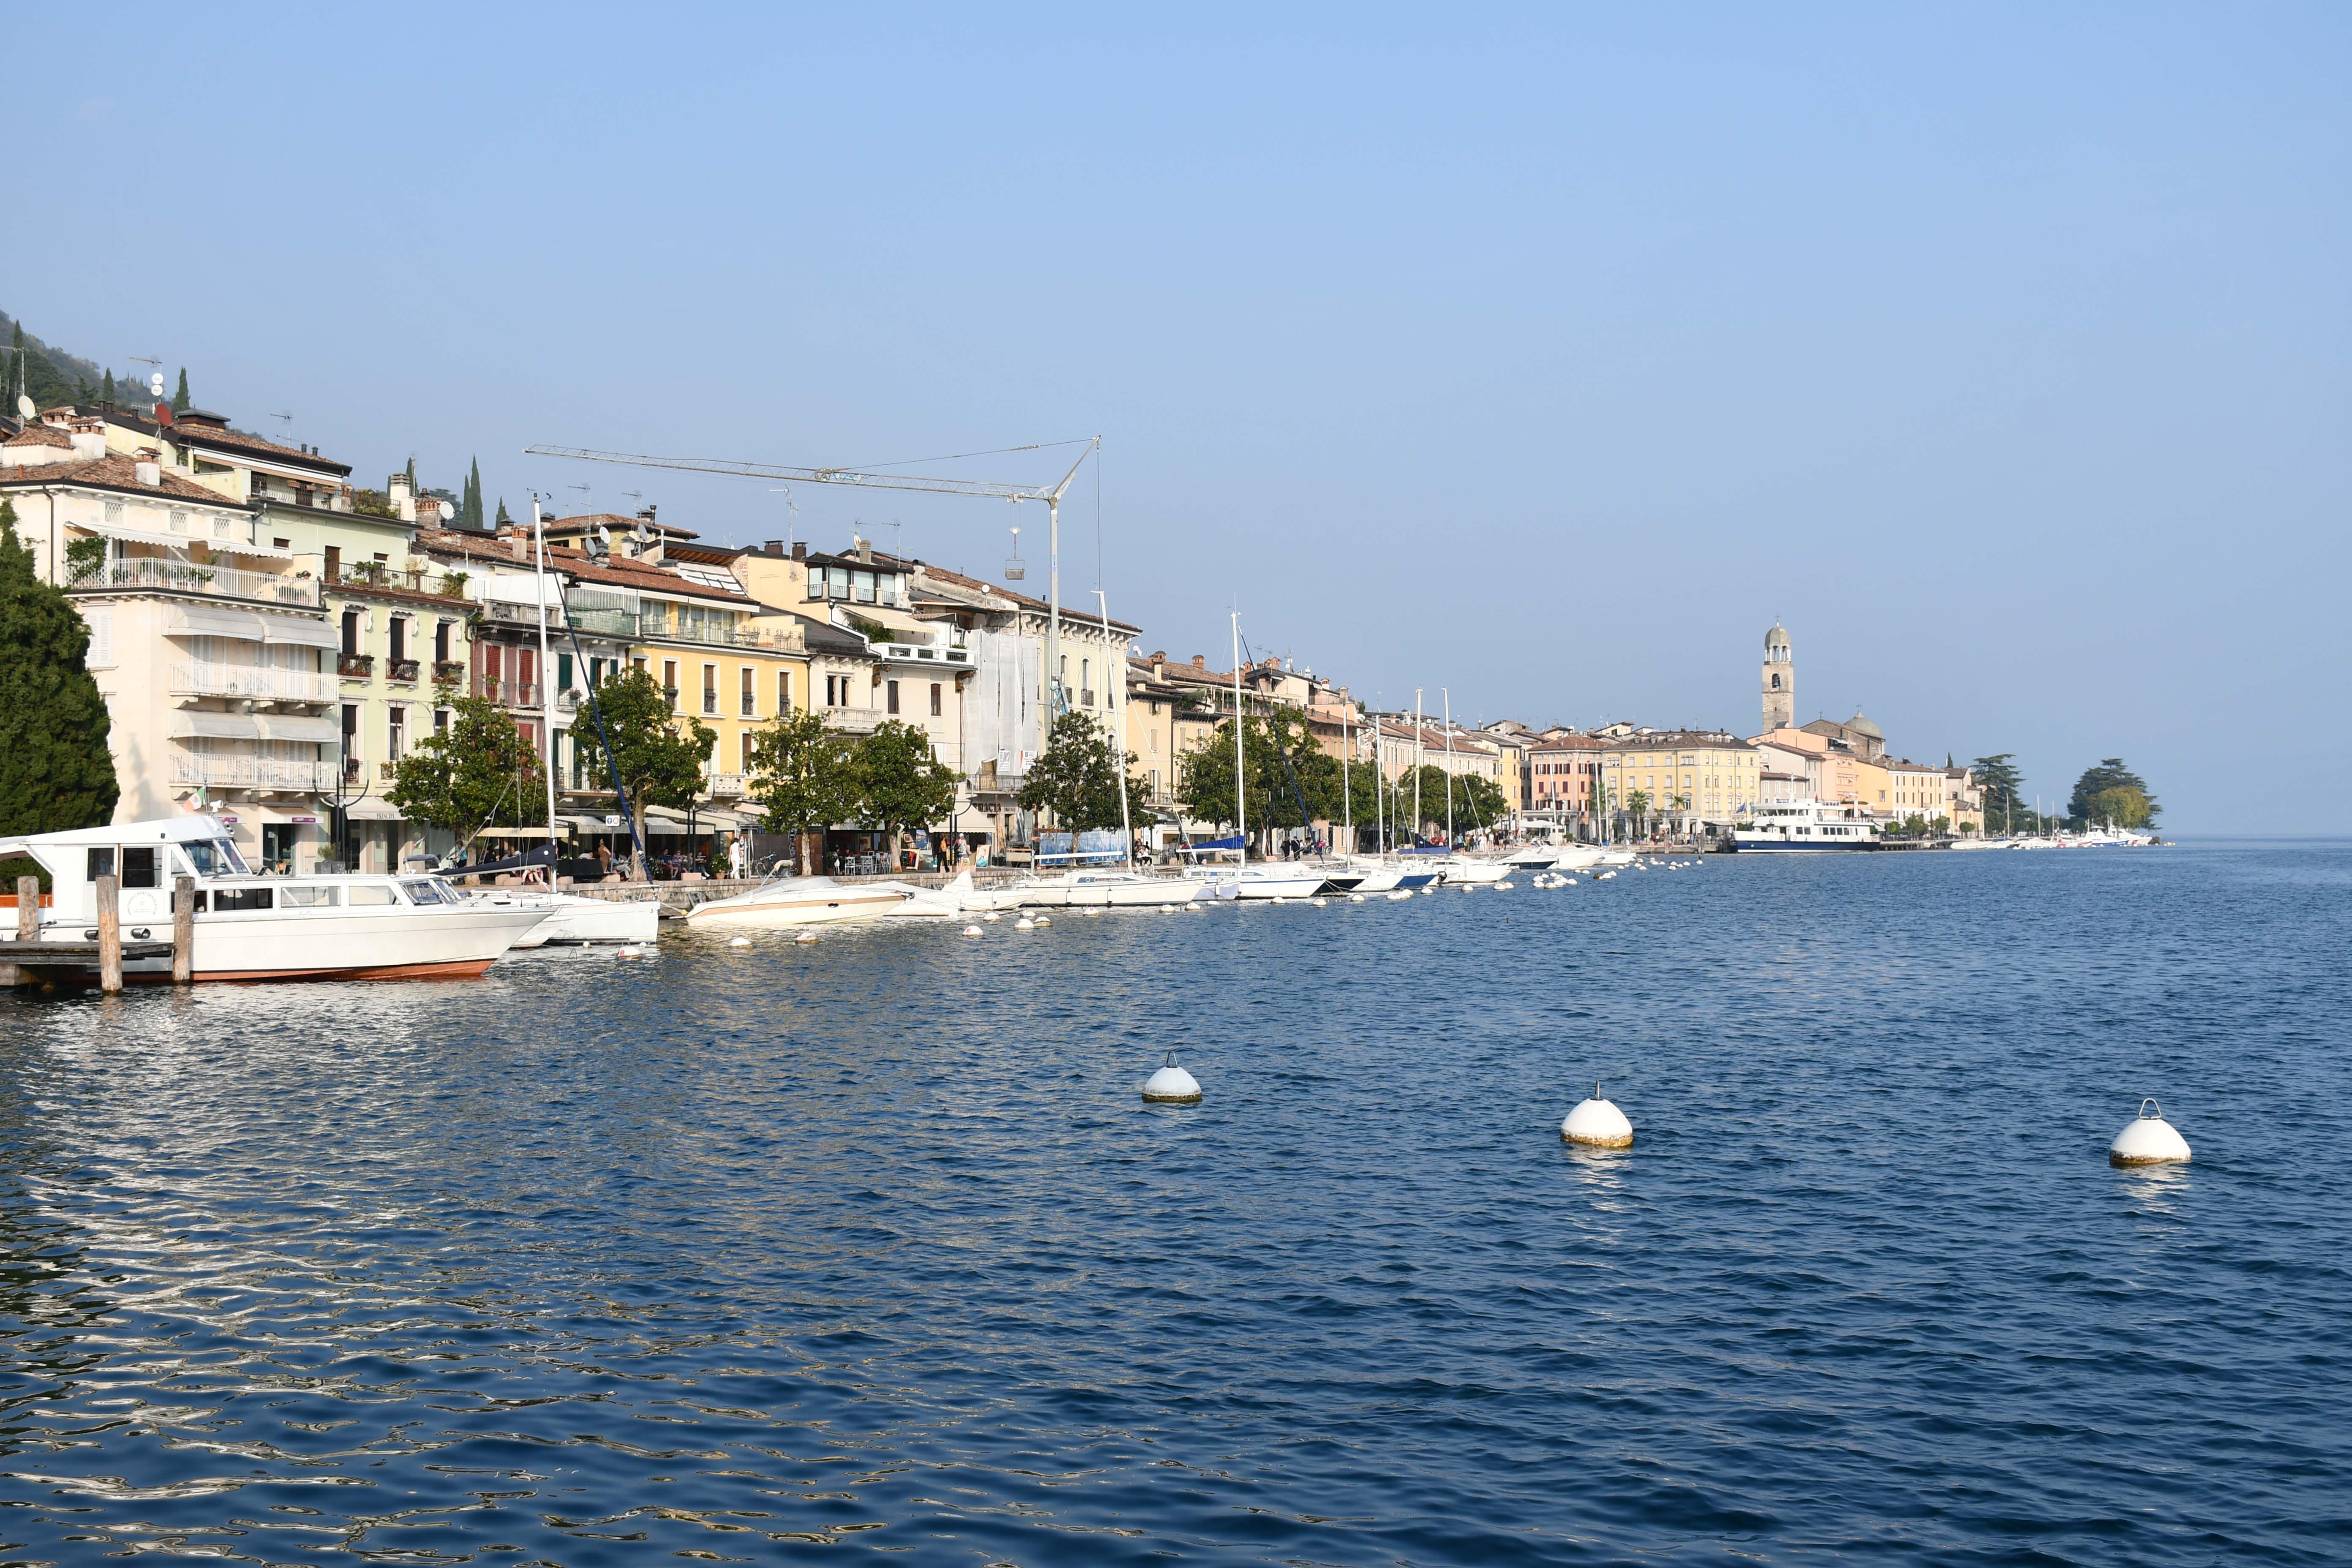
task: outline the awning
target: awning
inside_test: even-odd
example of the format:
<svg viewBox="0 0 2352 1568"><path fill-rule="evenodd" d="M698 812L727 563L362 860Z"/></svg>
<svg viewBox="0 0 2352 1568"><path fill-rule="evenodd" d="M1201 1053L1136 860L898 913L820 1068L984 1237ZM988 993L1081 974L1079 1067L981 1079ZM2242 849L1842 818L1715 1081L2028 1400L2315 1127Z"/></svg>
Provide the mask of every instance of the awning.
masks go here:
<svg viewBox="0 0 2352 1568"><path fill-rule="evenodd" d="M261 731L252 716L193 710L179 710L173 714L167 733L171 738L181 739L193 737L241 740L260 740Z"/></svg>
<svg viewBox="0 0 2352 1568"><path fill-rule="evenodd" d="M995 821L968 803L955 813L947 831L962 834L994 834Z"/></svg>
<svg viewBox="0 0 2352 1568"><path fill-rule="evenodd" d="M543 843L547 837L547 828L541 826L486 826L478 830L476 837L482 838L517 839L537 840ZM559 816L558 840L561 841L566 830L562 826L563 819Z"/></svg>
<svg viewBox="0 0 2352 1568"><path fill-rule="evenodd" d="M121 525L77 521L68 525L118 541L163 546L184 551L192 542L210 542L186 535L149 531L127 528Z"/></svg>
<svg viewBox="0 0 2352 1568"><path fill-rule="evenodd" d="M215 553L229 553L250 558L285 560L291 560L295 553L291 549L247 542L235 542L211 539L203 542Z"/></svg>
<svg viewBox="0 0 2352 1568"><path fill-rule="evenodd" d="M296 617L278 615L263 615L258 617L265 640L272 644L300 646L330 650L340 650L341 643L338 628L326 620Z"/></svg>
<svg viewBox="0 0 2352 1568"><path fill-rule="evenodd" d="M342 734L339 721L335 719L282 714L256 714L251 721L258 725L260 737L265 740L332 745L341 745Z"/></svg>
<svg viewBox="0 0 2352 1568"><path fill-rule="evenodd" d="M167 635L195 635L226 637L259 642L265 636L264 617L255 614L174 604L168 607L164 628Z"/></svg>
<svg viewBox="0 0 2352 1568"><path fill-rule="evenodd" d="M348 819L362 821L403 821L399 809L378 797L369 796L349 804L343 809Z"/></svg>

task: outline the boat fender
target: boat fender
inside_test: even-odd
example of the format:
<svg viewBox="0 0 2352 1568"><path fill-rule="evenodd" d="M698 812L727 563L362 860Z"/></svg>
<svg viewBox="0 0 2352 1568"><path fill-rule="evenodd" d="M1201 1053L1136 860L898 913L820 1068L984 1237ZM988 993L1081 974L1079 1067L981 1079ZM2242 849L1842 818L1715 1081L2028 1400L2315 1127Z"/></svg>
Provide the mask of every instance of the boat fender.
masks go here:
<svg viewBox="0 0 2352 1568"><path fill-rule="evenodd" d="M2181 1134L2162 1117L2160 1104L2151 1097L2142 1101L2138 1116L2116 1135L2109 1149L2111 1163L2118 1167L2189 1162L2191 1150Z"/></svg>
<svg viewBox="0 0 2352 1568"><path fill-rule="evenodd" d="M1560 1137L1570 1144L1595 1148L1629 1148L1633 1141L1631 1124L1617 1106L1601 1096L1599 1083L1595 1084L1592 1095L1574 1107L1560 1125Z"/></svg>
<svg viewBox="0 0 2352 1568"><path fill-rule="evenodd" d="M1196 1079L1177 1063L1175 1052L1170 1049L1166 1054L1163 1065L1153 1072L1141 1087L1141 1096L1148 1103L1198 1104L1202 1099L1202 1089Z"/></svg>

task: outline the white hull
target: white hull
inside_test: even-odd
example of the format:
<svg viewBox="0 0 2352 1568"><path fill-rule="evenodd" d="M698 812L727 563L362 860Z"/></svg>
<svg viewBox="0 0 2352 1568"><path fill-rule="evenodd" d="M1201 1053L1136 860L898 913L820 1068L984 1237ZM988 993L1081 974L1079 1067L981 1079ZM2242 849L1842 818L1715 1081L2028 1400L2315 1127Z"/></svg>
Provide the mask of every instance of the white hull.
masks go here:
<svg viewBox="0 0 2352 1568"><path fill-rule="evenodd" d="M1877 847L1877 826L1867 817L1850 814L1847 808L1808 801L1764 803L1749 808L1750 822L1734 828L1733 841L1739 853L1816 853L1867 850Z"/></svg>
<svg viewBox="0 0 2352 1568"><path fill-rule="evenodd" d="M1485 885L1501 881L1515 868L1505 862L1449 858L1438 863L1448 884Z"/></svg>
<svg viewBox="0 0 2352 1568"><path fill-rule="evenodd" d="M1121 871L1075 871L1061 876L1032 879L981 895L968 908L1006 909L1017 907L1071 908L1096 907L1155 908L1162 904L1192 902L1209 890L1213 879L1206 875L1167 877Z"/></svg>
<svg viewBox="0 0 2352 1568"><path fill-rule="evenodd" d="M1295 873L1253 867L1237 872L1229 872L1214 879L1213 892L1214 897L1261 900L1278 898L1310 898L1323 889L1326 879L1320 872Z"/></svg>
<svg viewBox="0 0 2352 1568"><path fill-rule="evenodd" d="M551 944L622 943L630 944L656 942L661 906L654 900L607 900L559 892L535 892L526 889L493 889L470 895L468 902L478 907L538 908L546 915L515 947L531 948Z"/></svg>
<svg viewBox="0 0 2352 1568"><path fill-rule="evenodd" d="M686 917L690 925L706 928L777 930L805 925L875 920L893 912L908 900L893 886L876 884L845 885L824 877L781 878L750 892L697 906Z"/></svg>

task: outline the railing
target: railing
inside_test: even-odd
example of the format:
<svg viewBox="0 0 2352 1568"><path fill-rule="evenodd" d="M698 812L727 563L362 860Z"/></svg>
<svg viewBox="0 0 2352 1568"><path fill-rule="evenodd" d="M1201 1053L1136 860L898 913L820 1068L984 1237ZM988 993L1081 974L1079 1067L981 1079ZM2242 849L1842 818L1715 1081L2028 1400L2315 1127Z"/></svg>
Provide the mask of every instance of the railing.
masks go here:
<svg viewBox="0 0 2352 1568"><path fill-rule="evenodd" d="M163 591L313 608L320 605L320 585L313 580L148 557L127 557L94 568L68 583L68 591L81 593L133 590Z"/></svg>
<svg viewBox="0 0 2352 1568"><path fill-rule="evenodd" d="M1096 695L1091 689L1081 689L1079 693L1080 706L1091 708L1095 706Z"/></svg>
<svg viewBox="0 0 2352 1568"><path fill-rule="evenodd" d="M432 668L435 683L455 683L460 681L467 673L467 666L463 661L446 660L436 660Z"/></svg>
<svg viewBox="0 0 2352 1568"><path fill-rule="evenodd" d="M341 763L341 776L344 783L358 784L364 780L364 763L357 757L346 755Z"/></svg>
<svg viewBox="0 0 2352 1568"><path fill-rule="evenodd" d="M635 614L620 610L591 608L573 608L568 612L570 625L576 629L593 634L634 640L639 634L639 617Z"/></svg>
<svg viewBox="0 0 2352 1568"><path fill-rule="evenodd" d="M436 568L396 569L381 563L348 563L341 565L331 581L336 586L390 588L463 601L462 588L467 574Z"/></svg>
<svg viewBox="0 0 2352 1568"><path fill-rule="evenodd" d="M538 708L541 702L541 687L538 684L478 676L474 678L473 689L476 696L509 707Z"/></svg>
<svg viewBox="0 0 2352 1568"><path fill-rule="evenodd" d="M394 682L415 683L419 674L419 660L413 658L394 658L387 661L387 679Z"/></svg>
<svg viewBox="0 0 2352 1568"><path fill-rule="evenodd" d="M171 783L175 785L199 785L210 788L250 788L308 791L331 791L335 784L337 763L265 757L200 756L176 752L171 756Z"/></svg>
<svg viewBox="0 0 2352 1568"><path fill-rule="evenodd" d="M338 658L338 672L341 676L357 679L367 679L373 674L373 656L364 654L339 653Z"/></svg>
<svg viewBox="0 0 2352 1568"><path fill-rule="evenodd" d="M545 614L540 606L499 601L487 601L482 606L483 615L488 619L537 626Z"/></svg>
<svg viewBox="0 0 2352 1568"><path fill-rule="evenodd" d="M689 642L704 646L740 647L774 647L772 637L760 632L710 627L683 623L672 625L649 616L642 620L642 636L649 639Z"/></svg>
<svg viewBox="0 0 2352 1568"><path fill-rule="evenodd" d="M577 689L567 689L556 694L555 706L560 712L569 713L575 712L584 699L584 694Z"/></svg>
<svg viewBox="0 0 2352 1568"><path fill-rule="evenodd" d="M936 663L961 668L971 668L971 655L968 649L961 647L929 644L887 643L871 644L873 652L892 662Z"/></svg>
<svg viewBox="0 0 2352 1568"><path fill-rule="evenodd" d="M713 773L709 776L709 793L715 797L730 798L742 796L747 786L747 776L740 773Z"/></svg>
<svg viewBox="0 0 2352 1568"><path fill-rule="evenodd" d="M171 692L176 696L191 695L274 701L324 702L336 700L340 688L333 675L281 668L200 662L173 664L170 670Z"/></svg>

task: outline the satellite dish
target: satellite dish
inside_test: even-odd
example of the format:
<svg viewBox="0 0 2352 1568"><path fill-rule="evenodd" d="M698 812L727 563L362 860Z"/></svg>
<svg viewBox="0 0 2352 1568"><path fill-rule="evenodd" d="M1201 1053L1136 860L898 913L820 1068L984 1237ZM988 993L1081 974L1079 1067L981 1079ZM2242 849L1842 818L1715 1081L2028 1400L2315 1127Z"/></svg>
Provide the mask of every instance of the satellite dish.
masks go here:
<svg viewBox="0 0 2352 1568"><path fill-rule="evenodd" d="M17 399L17 407L21 417L28 422L34 417L37 411L34 402L28 395L20 394Z"/></svg>

